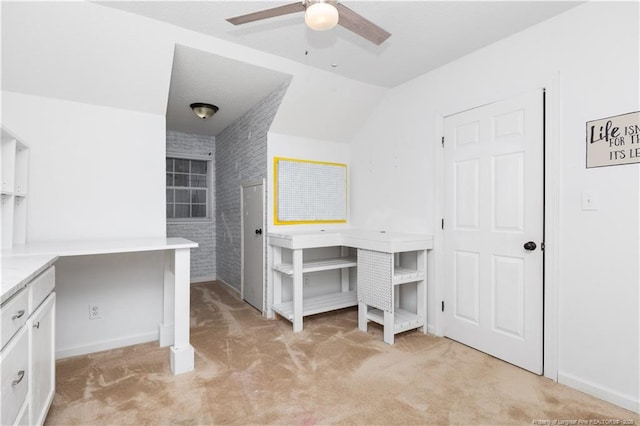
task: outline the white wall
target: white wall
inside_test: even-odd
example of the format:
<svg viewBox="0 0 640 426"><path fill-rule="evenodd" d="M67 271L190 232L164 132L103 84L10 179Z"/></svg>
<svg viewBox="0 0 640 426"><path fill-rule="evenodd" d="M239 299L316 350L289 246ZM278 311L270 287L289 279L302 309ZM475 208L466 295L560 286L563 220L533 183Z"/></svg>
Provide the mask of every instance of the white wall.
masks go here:
<svg viewBox="0 0 640 426"><path fill-rule="evenodd" d="M639 165L632 165L592 169L585 169L585 121L639 110L639 72L638 3L595 2L582 5L557 17L465 57L392 90L372 115L352 144L352 221L355 226L384 227L391 230L431 232L440 238L438 209L436 164L440 155L441 117L540 87L552 87L550 120L555 129L548 146L559 154L559 180L552 183L558 192L557 219L558 243L551 251L557 253L559 307L558 312L558 381L634 410L639 411L639 270ZM596 194L599 211L581 211L581 196L585 189ZM430 324L437 318L433 285L429 290L431 305Z"/></svg>
<svg viewBox="0 0 640 426"><path fill-rule="evenodd" d="M162 322L163 300L162 285L164 252L144 252L136 253L63 257L56 262L56 357L61 358L115 348L128 345L158 340L158 325ZM98 304L102 318L89 321L89 304Z"/></svg>
<svg viewBox="0 0 640 426"><path fill-rule="evenodd" d="M164 116L130 111L2 91L3 124L14 132L30 147L28 196L27 242L90 239L109 239L165 236L165 210L164 169L165 145ZM162 318L163 253L138 254L72 257L60 260L57 265L57 298L56 351L60 357L157 339L157 327ZM103 319L89 321L89 303L99 304L104 313ZM33 105L38 105L42 113L34 117Z"/></svg>
<svg viewBox="0 0 640 426"><path fill-rule="evenodd" d="M2 92L3 124L20 136L30 148L27 241L37 241L151 237L165 236L165 208L164 173L165 142L164 116L78 103L10 92ZM41 112L34 117L34 104Z"/></svg>
<svg viewBox="0 0 640 426"><path fill-rule="evenodd" d="M286 135L272 131L268 133L267 159L268 168L267 179L267 197L268 201L267 212L268 218L267 225L270 232L293 230L315 230L327 228L328 224L314 225L274 225L274 206L273 202L274 186L274 157L282 157L316 161L330 162L347 164L347 180L350 181L350 156L351 149L349 145L344 143ZM331 224L332 229L350 225L346 224ZM350 216L350 208L348 204L347 212Z"/></svg>

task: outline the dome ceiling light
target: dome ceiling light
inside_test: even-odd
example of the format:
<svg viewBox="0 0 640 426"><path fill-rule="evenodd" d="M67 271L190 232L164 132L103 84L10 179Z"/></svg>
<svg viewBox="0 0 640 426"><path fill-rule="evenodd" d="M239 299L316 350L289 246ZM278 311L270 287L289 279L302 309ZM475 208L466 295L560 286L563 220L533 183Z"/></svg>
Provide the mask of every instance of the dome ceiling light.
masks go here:
<svg viewBox="0 0 640 426"><path fill-rule="evenodd" d="M206 103L192 103L190 106L195 115L204 120L209 118L219 111L218 107L214 105Z"/></svg>

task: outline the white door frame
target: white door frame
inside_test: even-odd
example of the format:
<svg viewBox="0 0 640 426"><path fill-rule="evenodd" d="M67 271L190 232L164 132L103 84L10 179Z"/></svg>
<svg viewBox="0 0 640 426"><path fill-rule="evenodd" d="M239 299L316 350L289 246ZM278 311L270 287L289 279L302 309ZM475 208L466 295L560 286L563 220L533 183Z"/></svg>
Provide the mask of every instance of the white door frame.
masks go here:
<svg viewBox="0 0 640 426"><path fill-rule="evenodd" d="M539 86L545 89L545 150L544 221L544 282L543 317L544 325L543 354L544 376L553 380L558 381L558 317L559 305L558 301L559 287L559 201L560 160L559 127L560 119L559 76L556 74ZM444 113L437 113L435 117L435 136L437 143L435 154L435 172L434 235L433 266L433 276L429 277L430 282L435 283L433 290L433 300L429 307L434 313L433 333L439 336L444 336L444 319L440 306L440 301L444 300L444 235L441 225L444 212L444 150L439 146L444 134L444 117L466 110L507 99L511 96L501 98L491 100Z"/></svg>
<svg viewBox="0 0 640 426"><path fill-rule="evenodd" d="M262 179L261 181L241 183L240 188L240 205L241 227L240 243L241 245L241 288L240 295L242 300L244 300L244 289L245 285L244 272L245 259L244 246L244 189L262 184L262 209L263 213L262 218L263 242L262 247L262 255L263 297L261 309L261 313L265 316L266 275L265 270L266 236L266 222L265 218L266 196L266 180Z"/></svg>

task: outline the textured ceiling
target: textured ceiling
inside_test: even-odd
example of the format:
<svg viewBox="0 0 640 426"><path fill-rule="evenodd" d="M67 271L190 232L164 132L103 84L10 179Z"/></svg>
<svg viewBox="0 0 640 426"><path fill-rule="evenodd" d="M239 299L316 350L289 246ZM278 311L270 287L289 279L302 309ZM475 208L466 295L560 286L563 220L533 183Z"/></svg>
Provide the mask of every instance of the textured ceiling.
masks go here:
<svg viewBox="0 0 640 426"><path fill-rule="evenodd" d="M554 1L354 1L341 2L393 34L383 45L377 46L339 26L329 31L317 32L308 29L304 24L303 12L236 26L226 22L225 18L291 3L279 1L134 1L100 2L107 6L127 11L287 58L367 83L387 87L395 86L549 18L579 4L578 2Z"/></svg>
<svg viewBox="0 0 640 426"><path fill-rule="evenodd" d="M189 47L173 45L171 28L158 22L211 36L228 43L225 49L242 46L244 58L253 49L293 61L375 86L380 90L398 85L573 7L579 2L541 1L468 2L446 1L351 1L343 3L393 34L388 40L377 46L339 26L327 32L314 32L305 27L302 12L236 27L226 22L225 18L289 3L280 1L139 1L89 2L48 1L42 2L2 2L2 89L6 90L85 103L166 115L168 129L214 136L291 76L286 74ZM369 91L373 102L378 92L361 87L337 94L330 81L319 82L316 74L314 82L297 80L296 105L312 103L328 113L331 127L347 126L346 139L360 121L353 98L358 98L358 105L369 102L366 96ZM220 112L211 120L202 121L193 115L188 106L191 102L208 102L220 106ZM318 137L335 138L325 132L311 132L304 112L289 111L289 121ZM274 63L262 57L257 63Z"/></svg>

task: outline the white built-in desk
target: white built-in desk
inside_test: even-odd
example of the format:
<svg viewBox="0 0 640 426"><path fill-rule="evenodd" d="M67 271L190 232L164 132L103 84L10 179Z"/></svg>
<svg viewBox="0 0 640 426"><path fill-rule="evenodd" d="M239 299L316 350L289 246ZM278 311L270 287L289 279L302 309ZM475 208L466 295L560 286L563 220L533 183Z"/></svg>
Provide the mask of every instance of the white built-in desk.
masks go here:
<svg viewBox="0 0 640 426"><path fill-rule="evenodd" d="M433 237L425 235L394 233L357 229L341 229L322 231L294 231L268 234L268 243L271 247L271 275L273 302L267 312L268 318L273 318L275 312L293 323L293 330L297 332L303 330L303 317L319 313L358 305L362 301L357 292L349 289L349 268L358 267L359 280L362 267L366 274L368 266L362 264L361 259L349 256L350 248L387 254L391 263L389 287L411 282L418 282L418 313L411 318L412 322L403 321L407 325L396 328L395 333L420 326L426 333L426 264L426 251L433 247ZM306 298L303 294L303 274L328 270L341 270L341 291L334 293ZM341 257L305 262L303 258L304 249L308 249L341 246ZM416 252L415 258L410 269L393 265L394 254L406 252ZM282 275L292 277L292 301L282 301ZM282 249L292 250L292 260L291 264L282 262ZM372 310L367 320L384 322L384 316L378 321L379 314ZM399 318L404 318L402 313Z"/></svg>
<svg viewBox="0 0 640 426"><path fill-rule="evenodd" d="M161 346L170 346L170 362L173 373L178 374L194 370L194 350L189 341L190 325L190 249L199 246L194 242L181 238L143 238L141 239L77 241L59 241L40 243L30 243L2 251L2 298L16 291L16 287L22 284L27 277L21 277L20 265L24 266L22 274L32 274L27 257L37 260L52 256L76 256L155 251L165 251L164 276L163 320L159 327L159 341Z"/></svg>

